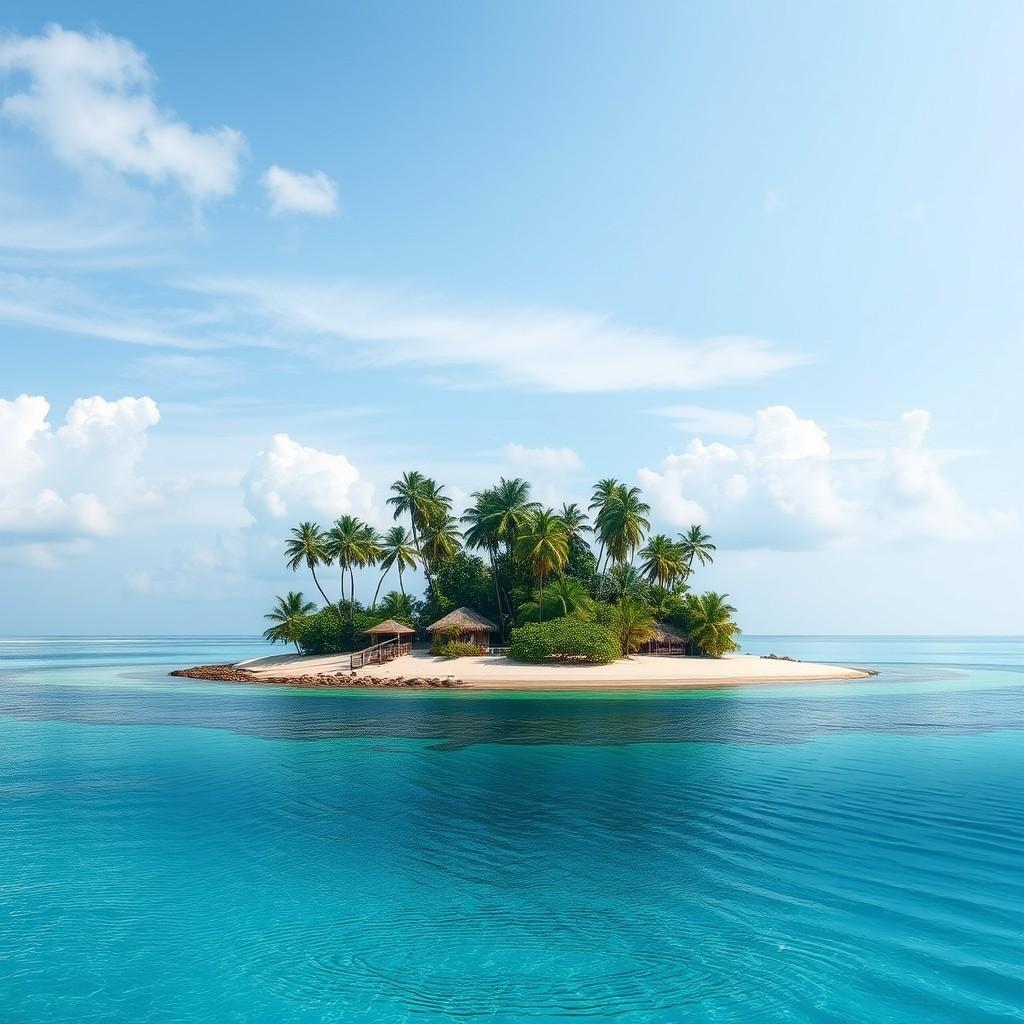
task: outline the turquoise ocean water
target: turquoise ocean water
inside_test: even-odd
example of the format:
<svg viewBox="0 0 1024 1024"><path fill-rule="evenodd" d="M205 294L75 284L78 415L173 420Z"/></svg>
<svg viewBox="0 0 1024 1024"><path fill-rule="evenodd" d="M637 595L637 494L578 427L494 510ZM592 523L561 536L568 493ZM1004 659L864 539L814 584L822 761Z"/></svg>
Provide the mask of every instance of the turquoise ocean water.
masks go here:
<svg viewBox="0 0 1024 1024"><path fill-rule="evenodd" d="M747 650L877 667L882 675L866 682L725 689L686 694L515 695L415 692L322 693L171 680L166 668L264 653L264 646L246 638L0 640L0 1020L7 1024L62 1022L380 1022L613 1020L621 1022L962 1022L1024 1020L1024 639L791 637L747 639Z"/></svg>

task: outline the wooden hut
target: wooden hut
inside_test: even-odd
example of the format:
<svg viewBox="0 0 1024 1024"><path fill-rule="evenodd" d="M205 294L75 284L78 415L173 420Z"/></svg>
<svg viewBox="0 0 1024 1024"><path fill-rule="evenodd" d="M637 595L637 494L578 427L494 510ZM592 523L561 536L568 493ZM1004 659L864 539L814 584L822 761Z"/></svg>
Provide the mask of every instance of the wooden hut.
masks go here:
<svg viewBox="0 0 1024 1024"><path fill-rule="evenodd" d="M411 652L412 643L415 633L414 629L393 619L388 619L362 632L370 637L372 647L392 641L386 649L387 653L397 657Z"/></svg>
<svg viewBox="0 0 1024 1024"><path fill-rule="evenodd" d="M675 627L662 623L655 623L653 633L647 642L639 647L637 653L671 656L681 656L687 653L688 638L683 631Z"/></svg>
<svg viewBox="0 0 1024 1024"><path fill-rule="evenodd" d="M451 638L457 642L469 643L485 648L490 647L490 633L497 632L498 627L474 610L466 607L460 607L425 628L431 635L433 641L437 641L439 633L450 634Z"/></svg>

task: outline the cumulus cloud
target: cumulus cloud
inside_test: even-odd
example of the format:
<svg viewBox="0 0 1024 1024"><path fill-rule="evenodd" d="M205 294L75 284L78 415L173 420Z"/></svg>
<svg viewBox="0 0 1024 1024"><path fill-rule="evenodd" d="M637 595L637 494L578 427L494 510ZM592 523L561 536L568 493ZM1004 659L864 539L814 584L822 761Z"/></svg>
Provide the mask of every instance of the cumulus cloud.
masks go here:
<svg viewBox="0 0 1024 1024"><path fill-rule="evenodd" d="M247 523L212 534L204 532L188 534L188 539L152 551L150 564L135 567L121 578L125 589L140 596L169 595L218 600L250 591L255 579L268 588L279 586L285 569L282 559L284 541L291 527L308 518L327 529L339 515L349 513L379 525L381 519L374 504L374 487L346 456L303 445L283 433L272 436L269 447L256 453L235 494L250 515Z"/></svg>
<svg viewBox="0 0 1024 1024"><path fill-rule="evenodd" d="M85 34L52 25L39 36L8 35L0 40L0 72L24 82L23 90L10 92L0 105L0 111L8 120L35 130L61 160L77 169L101 166L122 175L142 178L154 184L175 184L197 201L210 200L231 194L236 186L245 141L242 133L227 127L197 132L168 109L159 107L154 97L155 77L144 55L127 40L99 32Z"/></svg>
<svg viewBox="0 0 1024 1024"><path fill-rule="evenodd" d="M336 184L322 171L307 174L290 170L274 165L265 172L261 180L268 197L272 214L277 215L284 213L301 213L320 216L330 216L336 213L338 208Z"/></svg>
<svg viewBox="0 0 1024 1024"><path fill-rule="evenodd" d="M144 449L148 430L159 422L159 411L153 399L127 397L111 402L99 397L77 399L69 408L63 425L55 431L47 418L51 407L44 397L23 395L13 400L0 400L0 449L5 453L0 465L0 546L25 548L36 562L52 562L61 545L75 545L86 539L115 534L128 515L158 500L138 474L138 465Z"/></svg>
<svg viewBox="0 0 1024 1024"><path fill-rule="evenodd" d="M280 278L264 279L212 277L192 282L193 289L218 300L220 308L232 301L235 319L256 337L271 335L340 365L436 367L435 379L451 386L503 386L566 392L590 392L640 390L694 390L765 378L805 361L800 355L781 351L762 338L723 336L691 341L667 333L615 323L608 317L586 312L522 309L485 310L455 306L432 297L347 283L295 283ZM444 372L473 370L469 378L464 372L446 381Z"/></svg>
<svg viewBox="0 0 1024 1024"><path fill-rule="evenodd" d="M930 418L923 409L905 413L896 427L897 442L883 450L848 456L836 454L824 430L812 420L802 418L786 406L773 406L755 413L750 441L731 445L694 438L681 452L668 455L657 470L642 468L637 473L658 514L679 527L698 521L717 531L725 542L734 547L803 548L846 542L911 542L924 539L967 540L989 537L1014 525L1012 514L971 509L944 474L945 454L925 447Z"/></svg>
<svg viewBox="0 0 1024 1024"><path fill-rule="evenodd" d="M283 433L273 436L270 448L258 453L243 481L246 508L258 523L290 523L308 516L328 523L342 514L349 513L372 519L376 518L373 505L374 487L345 456L302 445Z"/></svg>

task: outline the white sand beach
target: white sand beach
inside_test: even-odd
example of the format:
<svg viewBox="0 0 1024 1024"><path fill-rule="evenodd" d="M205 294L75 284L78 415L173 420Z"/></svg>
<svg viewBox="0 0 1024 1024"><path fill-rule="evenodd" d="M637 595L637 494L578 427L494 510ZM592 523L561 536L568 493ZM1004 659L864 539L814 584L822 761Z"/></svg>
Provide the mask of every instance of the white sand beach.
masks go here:
<svg viewBox="0 0 1024 1024"><path fill-rule="evenodd" d="M606 665L587 665L548 663L540 665L517 663L500 656L472 657L448 659L433 656L424 649L382 665L372 665L357 671L357 675L393 678L453 676L462 682L464 689L493 690L617 690L667 688L689 688L733 685L863 679L872 674L861 670L818 663L778 660L748 655L732 655L721 658L635 656ZM283 655L241 662L239 666L259 677L310 676L348 672L348 655L309 657Z"/></svg>

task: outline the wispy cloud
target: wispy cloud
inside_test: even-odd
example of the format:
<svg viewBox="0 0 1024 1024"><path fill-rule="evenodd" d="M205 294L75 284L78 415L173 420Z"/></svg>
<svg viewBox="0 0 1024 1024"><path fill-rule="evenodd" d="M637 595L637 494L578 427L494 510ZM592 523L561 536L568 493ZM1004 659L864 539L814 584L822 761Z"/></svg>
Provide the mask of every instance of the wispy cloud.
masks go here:
<svg viewBox="0 0 1024 1024"><path fill-rule="evenodd" d="M805 361L801 355L784 351L765 339L731 335L689 341L669 333L621 324L596 313L539 309L484 309L452 303L433 296L343 282L307 283L275 279L208 277L191 283L194 289L221 303L232 302L236 322L260 336L268 334L314 352L329 362L367 365L473 369L481 384L550 391L581 392L640 390L694 390L765 378Z"/></svg>
<svg viewBox="0 0 1024 1024"><path fill-rule="evenodd" d="M173 327L188 323L189 319L181 310L176 316L164 311L141 312L119 309L119 301L94 294L62 278L0 273L0 323L28 326L131 344L197 350L213 347L213 342L175 331Z"/></svg>
<svg viewBox="0 0 1024 1024"><path fill-rule="evenodd" d="M573 450L567 447L556 448L552 447L530 447L511 442L504 447L503 453L506 463L516 471L527 473L534 472L543 476L552 475L562 476L580 471L584 464L580 456Z"/></svg>
<svg viewBox="0 0 1024 1024"><path fill-rule="evenodd" d="M226 387L235 385L244 374L242 366L236 361L214 356L202 355L180 352L167 353L156 353L144 356L136 362L135 366L143 376L156 380L175 379L197 387Z"/></svg>
<svg viewBox="0 0 1024 1024"><path fill-rule="evenodd" d="M276 279L209 277L187 282L144 283L126 302L124 286L115 288L100 275L0 274L0 321L118 342L191 351L240 348L284 349L333 369L385 370L397 367L428 369L433 386L513 389L550 392L693 391L768 378L807 359L758 337L724 336L691 341L672 334L623 324L595 313L526 307L499 309L465 305L398 289L345 282L313 284ZM213 363L180 364L186 371L213 369Z"/></svg>
<svg viewBox="0 0 1024 1024"><path fill-rule="evenodd" d="M688 433L724 437L745 437L750 435L754 428L754 418L750 415L730 410L712 408L696 405L670 405L649 410L650 414L671 419L677 428Z"/></svg>

